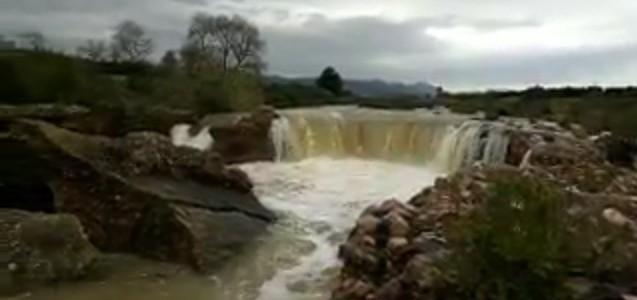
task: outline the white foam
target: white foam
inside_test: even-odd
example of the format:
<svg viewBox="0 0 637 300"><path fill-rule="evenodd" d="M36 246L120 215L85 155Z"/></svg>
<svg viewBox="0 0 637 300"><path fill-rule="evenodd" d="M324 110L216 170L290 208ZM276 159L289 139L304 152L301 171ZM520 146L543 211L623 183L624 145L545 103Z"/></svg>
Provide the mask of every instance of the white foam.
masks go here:
<svg viewBox="0 0 637 300"><path fill-rule="evenodd" d="M299 231L300 238L313 242L316 247L312 253L302 258L298 264L292 268L279 270L276 275L261 287L259 300L315 300L328 298L330 289L323 286L332 278L323 271L338 266L337 245L332 239L340 234L338 241L342 241L360 214L368 206L392 198L405 201L425 187L433 184L436 176L441 175L426 168L386 162L355 159L335 159L319 157L296 162L262 163L247 164L240 167L253 179L258 196L265 205L285 215L293 215L303 229ZM305 289L301 293L289 290L289 286L302 281Z"/></svg>
<svg viewBox="0 0 637 300"><path fill-rule="evenodd" d="M187 124L176 124L171 130L171 137L173 145L180 147L187 147L195 149L202 151L206 151L210 149L214 144L214 140L210 132L210 127L203 127L196 135L192 136L190 132L192 126Z"/></svg>

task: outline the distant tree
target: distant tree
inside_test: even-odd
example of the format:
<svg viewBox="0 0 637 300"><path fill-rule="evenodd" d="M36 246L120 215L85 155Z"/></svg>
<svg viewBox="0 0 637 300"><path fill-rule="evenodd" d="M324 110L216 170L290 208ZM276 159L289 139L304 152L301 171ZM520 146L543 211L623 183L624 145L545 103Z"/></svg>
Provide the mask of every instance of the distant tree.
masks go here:
<svg viewBox="0 0 637 300"><path fill-rule="evenodd" d="M82 57L86 58L92 61L97 62L105 60L107 57L108 51L108 47L106 41L96 40L87 40L85 44L78 47L77 50L77 54Z"/></svg>
<svg viewBox="0 0 637 300"><path fill-rule="evenodd" d="M337 95L341 95L343 92L343 82L341 77L339 73L332 67L327 67L316 81L317 86L331 92L332 94Z"/></svg>
<svg viewBox="0 0 637 300"><path fill-rule="evenodd" d="M46 44L46 39L42 33L34 31L35 32L26 32L18 35L18 36L24 43L26 45L31 49L37 51L41 51L45 50Z"/></svg>
<svg viewBox="0 0 637 300"><path fill-rule="evenodd" d="M161 64L166 67L171 68L171 69L176 67L179 63L176 52L172 50L167 50L161 60Z"/></svg>
<svg viewBox="0 0 637 300"><path fill-rule="evenodd" d="M126 20L119 24L115 28L115 32L112 37L111 52L112 58L117 61L138 62L145 60L152 53L154 45L152 39L148 37L144 28L135 22L130 20Z"/></svg>
<svg viewBox="0 0 637 300"><path fill-rule="evenodd" d="M232 19L226 20L227 24L225 27L225 34L229 40L229 47L236 68L242 68L254 70L261 70L265 67L261 56L265 49L265 42L260 38L260 34L258 28L239 16L235 15Z"/></svg>
<svg viewBox="0 0 637 300"><path fill-rule="evenodd" d="M182 48L182 57L185 53L189 60L188 66L197 67L219 67L225 72L236 69L258 71L263 69L262 55L265 49L265 42L261 39L258 28L240 16L229 17L225 15L216 16L200 13L192 18L188 33L187 43Z"/></svg>
<svg viewBox="0 0 637 300"><path fill-rule="evenodd" d="M193 43L186 43L181 47L180 52L181 61L183 66L188 74L192 75L197 73L209 66L209 61L206 59L208 58L201 50L198 46Z"/></svg>

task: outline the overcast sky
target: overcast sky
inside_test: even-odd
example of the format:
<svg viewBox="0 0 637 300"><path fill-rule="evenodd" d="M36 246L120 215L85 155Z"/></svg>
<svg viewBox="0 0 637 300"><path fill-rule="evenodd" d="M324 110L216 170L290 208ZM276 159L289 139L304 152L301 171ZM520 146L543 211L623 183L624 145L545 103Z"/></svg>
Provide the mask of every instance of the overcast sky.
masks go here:
<svg viewBox="0 0 637 300"><path fill-rule="evenodd" d="M453 90L517 87L539 84L549 85L568 84L577 85L600 84L606 85L637 84L637 0L533 0L281 0L0 0L0 31L6 35L29 30L40 30L59 46L72 48L78 41L89 38L108 38L115 23L131 17L147 27L158 45L158 51L179 47L184 38L190 17L197 12L240 14L258 24L268 45L266 58L270 73L291 76L315 76L327 65L333 65L347 78L378 78L397 81L428 81Z"/></svg>

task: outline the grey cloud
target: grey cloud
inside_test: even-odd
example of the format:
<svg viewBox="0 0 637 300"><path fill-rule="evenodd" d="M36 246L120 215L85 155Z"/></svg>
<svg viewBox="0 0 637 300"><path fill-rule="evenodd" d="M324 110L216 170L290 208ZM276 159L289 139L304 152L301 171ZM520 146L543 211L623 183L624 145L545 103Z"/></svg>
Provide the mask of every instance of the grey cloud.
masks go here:
<svg viewBox="0 0 637 300"><path fill-rule="evenodd" d="M335 21L320 15L314 15L306 21L300 29L288 30L272 29L266 28L264 32L266 39L269 43L268 59L275 72L303 74L309 73L314 74L327 65L333 65L341 68L352 76L360 77L369 72L368 76L382 76L382 70L378 70L378 65L384 60L397 56L432 53L443 46L434 37L427 35L425 31L427 22L423 20L412 20L404 22L391 22L379 18L367 17L354 18Z"/></svg>
<svg viewBox="0 0 637 300"><path fill-rule="evenodd" d="M637 53L637 43L593 49L580 49L545 51L536 53L516 54L482 57L466 60L450 61L443 65L433 66L429 72L429 76L448 85L458 87L467 87L469 82L472 86L486 88L491 87L524 86L539 84L551 85L556 84L592 84L622 82L626 83L624 78L636 75L637 61L633 53Z"/></svg>
<svg viewBox="0 0 637 300"><path fill-rule="evenodd" d="M173 0L173 1L181 3L189 4L194 5L204 6L208 4L208 1L206 0Z"/></svg>
<svg viewBox="0 0 637 300"><path fill-rule="evenodd" d="M442 1L426 0L377 0L382 3L406 7L413 15L398 17L389 15L357 16L332 15L329 11L355 3L368 3L356 0L117 0L0 0L0 34L12 34L25 31L38 30L46 34L56 45L70 49L83 40L90 38L109 38L114 24L131 17L146 26L157 44L156 56L160 56L164 50L177 48L183 41L190 17L198 11L213 13L238 13L258 22L268 45L267 60L271 72L286 75L314 75L327 65L335 65L345 76L352 77L415 81L428 79L444 86L463 88L494 86L510 86L537 83L600 82L628 82L637 76L637 38L624 38L624 45L615 46L600 44L593 48L582 48L574 50L547 50L532 52L522 49L512 49L506 53L480 53L458 44L450 45L428 34L427 28L470 27L481 32L540 27L548 23L565 22L571 14L577 24L598 24L590 14L596 6L603 15L618 15L613 20L621 25L618 30L630 31L635 27L632 18L622 18L637 10L634 0L618 0L602 7L574 0L566 0L558 5L549 0L511 4L504 0L486 0L478 3L473 0ZM595 32L590 32L591 40L596 38ZM583 26L581 30L596 28Z"/></svg>

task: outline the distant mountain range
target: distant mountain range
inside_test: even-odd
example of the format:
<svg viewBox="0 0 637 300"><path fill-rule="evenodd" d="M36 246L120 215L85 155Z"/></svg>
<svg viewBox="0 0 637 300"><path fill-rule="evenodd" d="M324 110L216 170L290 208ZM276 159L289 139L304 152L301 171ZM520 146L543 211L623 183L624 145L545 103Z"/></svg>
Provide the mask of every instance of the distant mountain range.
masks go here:
<svg viewBox="0 0 637 300"><path fill-rule="evenodd" d="M420 82L411 84L395 82L390 82L376 79L374 80L344 79L345 89L353 93L358 96L365 97L382 97L405 96L413 96L426 98L430 98L435 96L437 92L437 87L427 82ZM314 85L316 78L289 78L278 76L268 76L269 83L282 84L291 84Z"/></svg>

